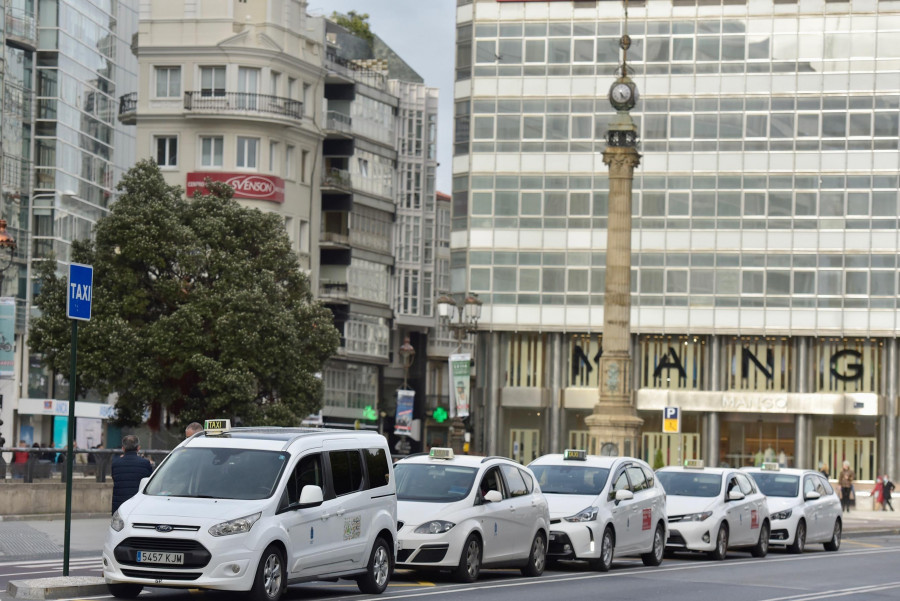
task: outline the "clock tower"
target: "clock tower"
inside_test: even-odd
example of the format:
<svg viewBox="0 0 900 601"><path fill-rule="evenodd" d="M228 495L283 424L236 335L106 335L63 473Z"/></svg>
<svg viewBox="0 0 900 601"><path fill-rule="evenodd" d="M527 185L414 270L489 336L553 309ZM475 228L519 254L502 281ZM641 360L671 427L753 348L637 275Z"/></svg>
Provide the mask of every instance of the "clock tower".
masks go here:
<svg viewBox="0 0 900 601"><path fill-rule="evenodd" d="M627 26L627 0L625 0L623 34L619 44L623 51L619 75L610 88L608 94L609 101L617 113L606 134L607 147L603 154L603 162L609 166L609 203L602 351L599 368L599 396L592 415L584 420L589 427L592 454L635 456L638 452L640 432L643 420L637 417L634 401L630 322L631 298L631 275L632 193L634 170L640 163L640 155L637 151L638 131L629 113L638 101L637 85L630 79L627 64L627 51L631 44Z"/></svg>

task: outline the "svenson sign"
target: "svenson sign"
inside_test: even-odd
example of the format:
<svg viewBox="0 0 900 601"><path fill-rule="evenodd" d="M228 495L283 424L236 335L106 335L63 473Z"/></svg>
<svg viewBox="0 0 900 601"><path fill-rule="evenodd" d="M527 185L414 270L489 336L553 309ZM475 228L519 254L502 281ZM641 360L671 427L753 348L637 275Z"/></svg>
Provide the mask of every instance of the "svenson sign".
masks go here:
<svg viewBox="0 0 900 601"><path fill-rule="evenodd" d="M214 181L226 183L234 189L234 198L261 200L279 203L284 203L284 180L278 176L244 173L202 172L192 172L187 174L186 191L188 197L192 197L195 191L200 191L202 195L208 193L204 183L207 177Z"/></svg>

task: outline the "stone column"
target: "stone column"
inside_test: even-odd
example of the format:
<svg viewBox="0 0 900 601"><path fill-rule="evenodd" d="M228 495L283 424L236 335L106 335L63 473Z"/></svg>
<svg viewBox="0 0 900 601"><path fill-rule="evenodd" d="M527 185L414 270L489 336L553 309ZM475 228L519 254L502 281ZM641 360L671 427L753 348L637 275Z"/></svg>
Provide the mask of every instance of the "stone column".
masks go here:
<svg viewBox="0 0 900 601"><path fill-rule="evenodd" d="M493 331L490 335L490 371L487 384L487 411L488 421L485 432L486 450L487 455L497 455L499 431L498 424L498 413L500 382L500 334Z"/></svg>
<svg viewBox="0 0 900 601"><path fill-rule="evenodd" d="M808 436L810 418L804 414L798 414L794 416L795 422L795 454L793 467L817 469L818 465L813 465L814 461L810 454L812 446ZM796 339L797 355L796 392L801 393L809 393L809 338L803 337Z"/></svg>
<svg viewBox="0 0 900 601"><path fill-rule="evenodd" d="M603 335L603 351L599 366L599 399L592 414L585 421L590 430L591 446L599 453L605 452L618 455L633 455L637 450L637 441L643 421L637 417L634 405L632 363L630 351L630 300L632 189L634 169L639 165L640 156L634 146L618 146L608 145L603 154L603 161L610 168L609 178L610 182ZM616 447L604 450L604 445L610 444Z"/></svg>
<svg viewBox="0 0 900 601"><path fill-rule="evenodd" d="M890 338L885 341L886 384L885 391L884 417L883 421L886 425L885 450L884 455L885 459L884 468L892 480L897 480L898 476L897 470L898 466L898 446L897 441L898 431L897 408L898 384L898 363L897 338Z"/></svg>
<svg viewBox="0 0 900 601"><path fill-rule="evenodd" d="M550 393L549 435L549 444L547 448L549 453L560 453L560 420L562 393L565 385L562 364L563 346L562 342L563 334L554 332L550 337L549 345L551 356L549 389Z"/></svg>

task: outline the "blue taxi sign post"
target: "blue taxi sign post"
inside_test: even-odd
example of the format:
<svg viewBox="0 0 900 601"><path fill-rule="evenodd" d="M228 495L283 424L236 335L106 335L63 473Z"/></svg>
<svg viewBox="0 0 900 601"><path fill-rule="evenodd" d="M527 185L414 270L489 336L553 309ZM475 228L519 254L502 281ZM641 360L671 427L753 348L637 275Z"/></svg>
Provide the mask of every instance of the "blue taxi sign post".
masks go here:
<svg viewBox="0 0 900 601"><path fill-rule="evenodd" d="M77 329L78 321L89 321L91 317L93 290L93 266L71 263L69 266L66 313L72 324L71 341L69 389L68 426L66 465L66 505L64 535L64 553L63 576L69 576L69 571L72 497L72 486L74 461L76 383Z"/></svg>

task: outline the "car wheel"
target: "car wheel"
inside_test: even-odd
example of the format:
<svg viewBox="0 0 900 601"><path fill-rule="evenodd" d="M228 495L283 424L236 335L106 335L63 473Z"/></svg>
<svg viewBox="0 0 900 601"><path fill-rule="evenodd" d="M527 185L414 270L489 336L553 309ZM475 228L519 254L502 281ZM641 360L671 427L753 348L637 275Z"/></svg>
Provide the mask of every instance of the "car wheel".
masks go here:
<svg viewBox="0 0 900 601"><path fill-rule="evenodd" d="M544 571L546 563L546 555L547 547L545 543L543 534L539 531L535 536L531 547L531 551L529 555L528 562L521 570L522 576L535 577L540 576Z"/></svg>
<svg viewBox="0 0 900 601"><path fill-rule="evenodd" d="M252 601L278 601L282 594L286 584L285 565L281 551L275 545L270 545L263 552L249 596Z"/></svg>
<svg viewBox="0 0 900 601"><path fill-rule="evenodd" d="M664 530L662 525L658 525L653 537L653 546L650 552L641 555L642 562L646 566L659 566L663 560L665 549Z"/></svg>
<svg viewBox="0 0 900 601"><path fill-rule="evenodd" d="M478 578L480 571L482 556L482 549L479 538L472 533L467 539L463 548L458 567L454 571L454 577L457 581L467 583L474 582Z"/></svg>
<svg viewBox="0 0 900 601"><path fill-rule="evenodd" d="M798 523L793 543L787 547L790 553L797 554L803 553L806 541L806 526L804 520L800 520Z"/></svg>
<svg viewBox="0 0 900 601"><path fill-rule="evenodd" d="M136 599L142 591L144 587L140 584L130 583L108 583L107 587L111 595L120 599Z"/></svg>
<svg viewBox="0 0 900 601"><path fill-rule="evenodd" d="M826 543L824 545L825 550L830 551L837 551L840 549L841 541L842 529L842 525L840 520L836 520L833 532L832 538Z"/></svg>
<svg viewBox="0 0 900 601"><path fill-rule="evenodd" d="M759 539L757 543L751 550L752 557L765 557L768 551L770 534L770 527L768 521L765 521L760 529Z"/></svg>
<svg viewBox="0 0 900 601"><path fill-rule="evenodd" d="M729 536L727 524L723 523L720 527L716 536L716 540L715 549L710 552L710 557L715 560L720 561L724 560L726 558L728 545L728 536Z"/></svg>
<svg viewBox="0 0 900 601"><path fill-rule="evenodd" d="M379 537L375 541L368 563L366 573L357 579L357 584L360 591L367 594L381 594L387 587L393 570L392 559L392 555L387 544L383 539Z"/></svg>
<svg viewBox="0 0 900 601"><path fill-rule="evenodd" d="M596 559L590 560L589 564L591 569L603 572L608 572L612 564L614 555L615 539L611 528L607 527L604 531L601 541L600 553L600 557Z"/></svg>

